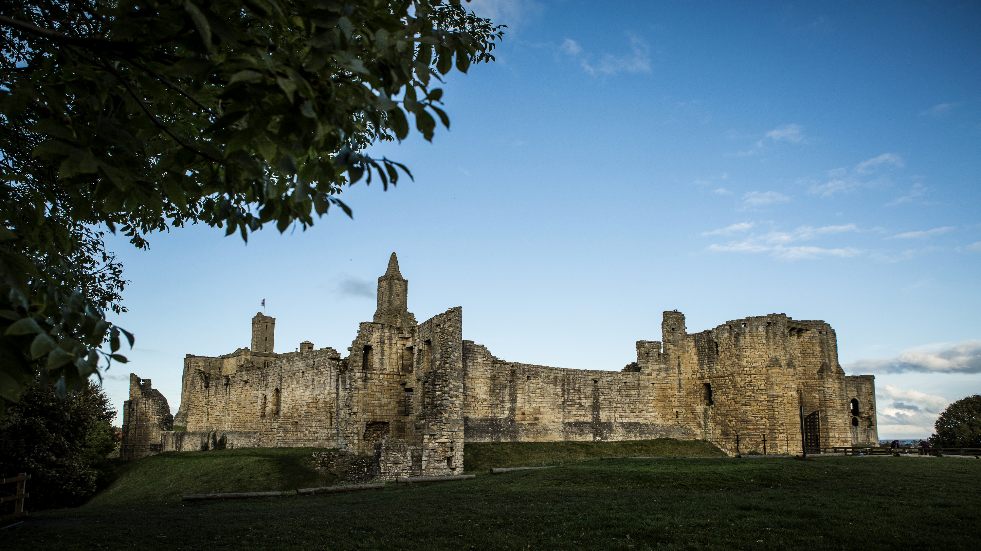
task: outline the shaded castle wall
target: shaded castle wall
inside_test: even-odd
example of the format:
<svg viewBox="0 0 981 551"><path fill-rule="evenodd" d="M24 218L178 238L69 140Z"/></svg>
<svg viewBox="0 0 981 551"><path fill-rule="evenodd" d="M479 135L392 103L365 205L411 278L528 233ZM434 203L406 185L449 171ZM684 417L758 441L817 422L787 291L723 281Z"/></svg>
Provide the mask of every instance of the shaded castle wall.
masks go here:
<svg viewBox="0 0 981 551"><path fill-rule="evenodd" d="M654 398L650 376L642 373L566 369L502 361L492 355L484 346L463 340L465 374L464 415L466 442L586 441L650 439L664 437L689 439L697 437L692 431L663 417L658 409L652 407Z"/></svg>
<svg viewBox="0 0 981 551"><path fill-rule="evenodd" d="M124 460L135 459L161 452L161 433L172 429L173 419L167 399L157 390L152 388L151 379L141 379L134 374L130 375L130 399L124 402L122 433L120 448L120 458Z"/></svg>
<svg viewBox="0 0 981 551"><path fill-rule="evenodd" d="M245 349L231 355L215 358L188 356L185 361L180 418L188 432L237 431L254 431L256 445L263 447L297 447L304 446L331 447L337 445L337 407L339 396L338 375L342 370L342 363L336 350L328 348L300 353L291 353L272 356L261 355L259 361Z"/></svg>

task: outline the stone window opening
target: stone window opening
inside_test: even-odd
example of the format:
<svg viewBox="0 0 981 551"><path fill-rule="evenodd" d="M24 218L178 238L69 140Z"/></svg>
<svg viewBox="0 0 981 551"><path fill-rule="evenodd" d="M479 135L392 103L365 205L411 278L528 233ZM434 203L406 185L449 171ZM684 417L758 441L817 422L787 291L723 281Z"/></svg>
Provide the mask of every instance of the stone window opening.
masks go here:
<svg viewBox="0 0 981 551"><path fill-rule="evenodd" d="M403 348L402 359L402 373L412 373L413 371L414 355L412 346L408 346Z"/></svg>
<svg viewBox="0 0 981 551"><path fill-rule="evenodd" d="M712 391L710 383L703 383L703 395L704 405L709 406L713 405L713 398Z"/></svg>
<svg viewBox="0 0 981 551"><path fill-rule="evenodd" d="M747 324L746 323L742 323L741 326L741 328L746 328L747 326Z"/></svg>
<svg viewBox="0 0 981 551"><path fill-rule="evenodd" d="M413 407L412 403L413 393L413 388L404 388L404 413L407 417L413 414Z"/></svg>
<svg viewBox="0 0 981 551"><path fill-rule="evenodd" d="M277 417L280 413L281 397L280 389L276 388L273 393L272 415Z"/></svg>
<svg viewBox="0 0 981 551"><path fill-rule="evenodd" d="M852 399L850 402L850 409L851 415L856 416L858 416L860 412L859 409L859 403L857 399Z"/></svg>
<svg viewBox="0 0 981 551"><path fill-rule="evenodd" d="M423 364L424 368L427 372L432 369L432 340L425 340L423 348Z"/></svg>
<svg viewBox="0 0 981 551"><path fill-rule="evenodd" d="M720 349L719 344L718 342L714 342L714 346L715 352L716 357L718 357L720 353Z"/></svg>
<svg viewBox="0 0 981 551"><path fill-rule="evenodd" d="M373 363L373 351L372 346L368 345L363 347L362 354L362 371L366 371L370 369Z"/></svg>
<svg viewBox="0 0 981 551"><path fill-rule="evenodd" d="M448 456L447 458L446 456L446 464L448 469L452 470L453 468L453 458L452 456Z"/></svg>
<svg viewBox="0 0 981 551"><path fill-rule="evenodd" d="M858 418L856 417L852 417L851 421L851 425L855 427L857 427L859 424Z"/></svg>
<svg viewBox="0 0 981 551"><path fill-rule="evenodd" d="M261 400L260 418L265 418L266 416L267 396L263 393Z"/></svg>

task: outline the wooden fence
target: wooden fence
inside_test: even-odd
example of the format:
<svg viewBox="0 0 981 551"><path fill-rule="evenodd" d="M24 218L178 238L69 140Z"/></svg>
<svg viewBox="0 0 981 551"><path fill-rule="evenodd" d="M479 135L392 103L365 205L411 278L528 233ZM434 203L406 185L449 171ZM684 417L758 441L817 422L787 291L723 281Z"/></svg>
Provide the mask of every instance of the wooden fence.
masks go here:
<svg viewBox="0 0 981 551"><path fill-rule="evenodd" d="M10 478L6 478L0 479L0 485L12 484L16 483L16 490L14 495L0 497L0 504L8 502L13 502L13 513L4 515L0 515L0 521L17 518L28 514L24 509L24 501L29 495L26 491L26 481L30 479L32 475L22 473L17 476Z"/></svg>
<svg viewBox="0 0 981 551"><path fill-rule="evenodd" d="M936 456L951 455L972 456L977 457L981 456L981 448L930 448L910 447L906 448L849 446L850 447L835 447L821 450L825 452L836 453L843 453L847 455L927 455Z"/></svg>

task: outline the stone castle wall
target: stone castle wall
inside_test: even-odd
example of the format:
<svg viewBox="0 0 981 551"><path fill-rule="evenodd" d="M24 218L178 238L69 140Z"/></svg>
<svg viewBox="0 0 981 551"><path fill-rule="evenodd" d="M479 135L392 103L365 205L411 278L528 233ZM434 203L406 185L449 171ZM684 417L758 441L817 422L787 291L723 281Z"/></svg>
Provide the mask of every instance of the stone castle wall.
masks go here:
<svg viewBox="0 0 981 551"><path fill-rule="evenodd" d="M406 307L407 284L393 254L385 275L379 278L378 308L373 321L362 323L345 359L332 348L317 349L307 340L294 352L278 354L273 351L275 319L259 312L253 319L252 347L217 357L187 355L184 362L180 411L172 423L186 430L170 431L166 399L133 374L130 399L125 406L123 448L126 459L163 451L191 451L220 448L300 446L338 448L362 455L375 455L378 477L461 473L465 443L628 440L660 438L705 439L731 454L755 452L800 454L803 450L802 431L813 449L877 442L873 376L846 377L839 364L835 331L824 321L798 321L780 313L734 320L699 333L688 334L682 312L663 312L660 341L636 341L637 360L620 371L567 369L505 361L493 356L484 346L462 339L462 308L456 307L419 324Z"/></svg>

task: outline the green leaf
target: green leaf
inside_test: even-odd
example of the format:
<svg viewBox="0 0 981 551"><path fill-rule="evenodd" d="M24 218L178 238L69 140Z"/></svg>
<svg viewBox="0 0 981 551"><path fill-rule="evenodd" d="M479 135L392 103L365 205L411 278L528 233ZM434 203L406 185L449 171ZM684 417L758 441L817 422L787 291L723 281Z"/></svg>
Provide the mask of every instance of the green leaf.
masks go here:
<svg viewBox="0 0 981 551"><path fill-rule="evenodd" d="M316 117L316 113L313 107L312 102L308 100L303 103L301 107L300 111L302 115L308 118L315 119Z"/></svg>
<svg viewBox="0 0 981 551"><path fill-rule="evenodd" d="M206 50L210 53L212 52L212 35L211 28L204 14L199 10L197 6L190 2L186 2L184 8L191 18L201 37L202 42Z"/></svg>
<svg viewBox="0 0 981 551"><path fill-rule="evenodd" d="M228 82L229 85L239 82L255 82L259 81L264 77L261 73L251 70L243 70L234 74ZM237 118L241 118L242 114L240 112Z"/></svg>
<svg viewBox="0 0 981 551"><path fill-rule="evenodd" d="M54 370L67 364L73 361L73 359L71 355L60 347L57 347L48 354L48 358L46 364L46 370Z"/></svg>
<svg viewBox="0 0 981 551"><path fill-rule="evenodd" d="M135 338L133 334L129 332L124 329L120 328L120 330L124 335L126 337L130 347L131 348L133 347L135 340Z"/></svg>
<svg viewBox="0 0 981 551"><path fill-rule="evenodd" d="M294 100L294 95L296 91L297 87L295 83L291 80L287 78L281 77L277 77L276 79L279 86L282 91L286 94L289 101L292 104Z"/></svg>
<svg viewBox="0 0 981 551"><path fill-rule="evenodd" d="M124 356L119 354L111 354L110 357L113 360L122 363L128 363L128 359Z"/></svg>
<svg viewBox="0 0 981 551"><path fill-rule="evenodd" d="M30 351L31 359L36 360L46 355L57 347L57 343L51 336L46 333L39 333L34 339L30 347Z"/></svg>
<svg viewBox="0 0 981 551"><path fill-rule="evenodd" d="M391 125L398 139L402 140L407 137L409 130L408 122L404 111L400 108L396 107L396 108L387 112L391 115L390 120Z"/></svg>
<svg viewBox="0 0 981 551"><path fill-rule="evenodd" d="M23 318L9 326L4 334L8 335L24 335L41 333L45 332L33 318L27 317L28 318Z"/></svg>
<svg viewBox="0 0 981 551"><path fill-rule="evenodd" d="M110 335L109 339L110 345L110 349L113 353L119 350L120 346L119 336L119 332L118 328L114 327L110 331Z"/></svg>

